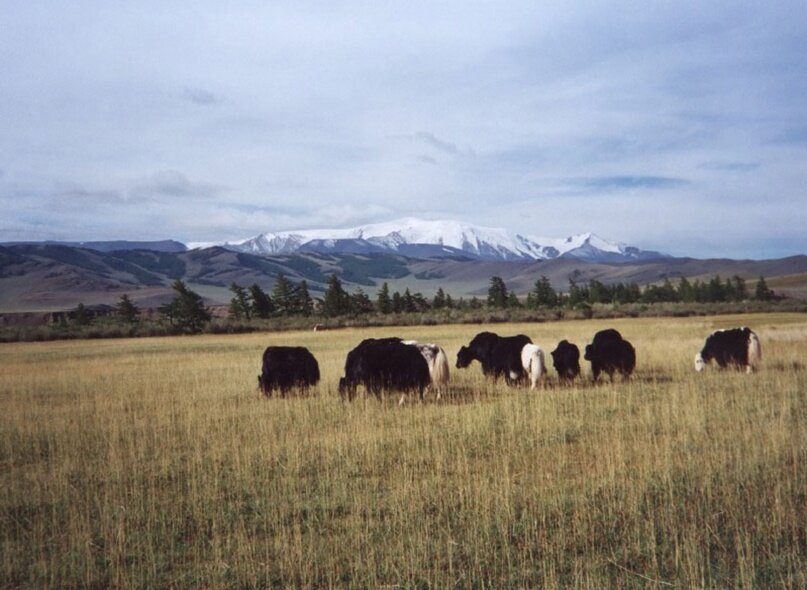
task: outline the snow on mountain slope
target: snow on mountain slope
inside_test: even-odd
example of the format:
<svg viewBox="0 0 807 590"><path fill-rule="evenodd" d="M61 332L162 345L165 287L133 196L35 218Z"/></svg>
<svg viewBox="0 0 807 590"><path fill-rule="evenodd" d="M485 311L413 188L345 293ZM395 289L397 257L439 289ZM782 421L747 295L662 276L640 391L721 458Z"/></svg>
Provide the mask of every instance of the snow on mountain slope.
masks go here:
<svg viewBox="0 0 807 590"><path fill-rule="evenodd" d="M311 252L348 252L359 253L384 252L408 255L416 244L420 251L432 256L445 256L460 255L487 260L539 260L568 256L595 261L614 261L666 257L658 252L648 252L619 243L610 242L590 233L586 233L561 239L522 236L501 228L491 228L450 220L426 220L414 218L402 219L344 229L316 229L266 233L243 241L223 244L228 249L263 255L291 254L300 250Z"/></svg>

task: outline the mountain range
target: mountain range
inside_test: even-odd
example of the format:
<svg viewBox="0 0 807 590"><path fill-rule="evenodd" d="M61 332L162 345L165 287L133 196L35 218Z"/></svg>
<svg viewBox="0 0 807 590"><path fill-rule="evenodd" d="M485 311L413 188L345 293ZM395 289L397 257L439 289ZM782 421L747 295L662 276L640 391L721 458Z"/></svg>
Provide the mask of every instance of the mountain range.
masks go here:
<svg viewBox="0 0 807 590"><path fill-rule="evenodd" d="M226 304L232 296L228 288L234 282L245 287L256 283L270 291L279 273L296 282L306 280L314 296L322 294L332 273L336 273L350 291L360 288L371 294L385 281L392 291L410 289L431 296L439 287L456 297L484 296L491 276L502 276L510 290L522 295L531 289L538 277L547 276L555 289L566 290L571 279L581 284L591 280L645 284L683 277L709 280L715 273L727 278L735 275L752 280L764 275L779 293L802 298L807 296L807 255L770 260L745 260L678 258L603 239L589 232L561 239L527 237L501 229L481 227L454 221L431 221L410 218L389 222L335 230L306 230L266 233L239 242L184 244L176 241L136 242L127 241L10 243L0 244L0 313L70 309L78 304L115 303L124 292L145 309L172 299L171 282L181 278L211 304Z"/></svg>
<svg viewBox="0 0 807 590"><path fill-rule="evenodd" d="M348 292L362 289L373 298L382 283L387 282L391 291L410 289L430 297L440 288L454 297L485 297L491 276L500 276L511 291L524 296L541 276L546 276L556 290L567 290L570 278L580 285L595 279L605 283L619 282L645 284L685 277L709 281L716 273L725 278L737 275L752 281L764 275L775 292L802 298L807 297L807 255L770 260L747 260L671 258L614 263L588 261L562 256L549 260L480 260L467 257L454 257L421 259L392 254L317 253L307 252L270 256L238 252L218 246L175 252L136 249L107 252L75 246L40 243L0 246L0 324L5 321L2 314L12 312L42 312L75 308L79 304L115 304L124 293L143 309L155 308L173 298L172 282L180 278L210 304L227 304L232 296L229 287L233 282L243 286L257 284L269 292L280 273L295 282L306 280L313 296L322 297L331 273L338 274Z"/></svg>
<svg viewBox="0 0 807 590"><path fill-rule="evenodd" d="M548 260L564 257L594 262L622 262L670 258L665 254L606 240L592 233L584 233L561 239L525 236L500 228L484 227L452 220L427 220L415 218L404 218L389 222L372 224L345 229L314 229L264 233L241 241L216 244L231 250L258 255L270 256L306 253L396 254L413 258L466 258L489 261L525 261ZM215 244L195 244L199 246L210 246Z"/></svg>

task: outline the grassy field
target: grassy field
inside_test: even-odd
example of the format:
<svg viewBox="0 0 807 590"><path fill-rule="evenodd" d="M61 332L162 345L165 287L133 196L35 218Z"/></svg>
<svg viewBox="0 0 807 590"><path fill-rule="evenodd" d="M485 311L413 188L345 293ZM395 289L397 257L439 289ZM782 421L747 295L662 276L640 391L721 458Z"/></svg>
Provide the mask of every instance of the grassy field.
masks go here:
<svg viewBox="0 0 807 590"><path fill-rule="evenodd" d="M341 402L336 391L346 353L365 336L394 335L441 343L451 356L477 332L492 326L446 326L0 345L0 586L14 588L193 588L330 587L393 588L666 588L807 588L807 315L769 314L710 318L646 319L495 325L500 334L526 333L548 351L563 337L583 346L599 328L616 327L637 347L638 367L632 381L561 388L551 382L543 390L512 389L483 380L478 364L452 373L451 386L442 399L397 406L397 397ZM263 348L270 344L305 345L318 357L324 381L309 397L263 400L254 390ZM749 324L761 337L764 358L762 371L752 375L713 370L696 375L691 360L711 329Z"/></svg>

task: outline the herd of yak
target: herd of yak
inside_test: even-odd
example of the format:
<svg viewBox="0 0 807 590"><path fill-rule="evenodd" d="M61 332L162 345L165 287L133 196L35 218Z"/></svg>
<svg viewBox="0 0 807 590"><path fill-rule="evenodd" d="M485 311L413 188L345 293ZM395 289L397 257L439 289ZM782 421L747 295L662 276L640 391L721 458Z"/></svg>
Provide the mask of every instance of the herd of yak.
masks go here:
<svg viewBox="0 0 807 590"><path fill-rule="evenodd" d="M359 385L368 392L380 397L382 392L416 393L422 398L430 386L439 391L449 380L449 361L444 349L433 343L424 344L395 337L366 339L347 354L344 374L339 383L339 391L343 398L354 399ZM467 346L462 346L457 355L456 368L466 368L475 360L479 362L484 375L494 379L504 378L508 385L529 385L532 389L546 378L547 368L543 350L524 335L503 337L486 331L476 335ZM258 377L259 388L267 398L276 392L284 396L293 390L304 390L320 382L319 363L307 348L288 346L270 346L263 352L262 373ZM762 357L758 336L747 327L713 331L707 338L702 349L695 357L695 369L700 372L713 359L720 368L731 367L751 372L757 368ZM634 346L613 328L596 332L591 343L585 347L584 359L590 362L594 382L604 372L612 380L615 373L630 378L637 364ZM570 385L580 374L580 352L575 344L563 339L551 353L554 368L560 381Z"/></svg>

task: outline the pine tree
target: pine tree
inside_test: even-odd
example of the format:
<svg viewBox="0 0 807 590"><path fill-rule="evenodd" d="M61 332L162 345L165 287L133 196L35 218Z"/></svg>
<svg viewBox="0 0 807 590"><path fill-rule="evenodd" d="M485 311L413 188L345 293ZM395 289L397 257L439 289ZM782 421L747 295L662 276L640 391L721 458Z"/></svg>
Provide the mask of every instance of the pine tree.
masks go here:
<svg viewBox="0 0 807 590"><path fill-rule="evenodd" d="M403 308L404 312L408 313L412 313L416 311L416 307L414 299L411 293L409 288L406 288L402 298L403 302Z"/></svg>
<svg viewBox="0 0 807 590"><path fill-rule="evenodd" d="M417 312L424 312L429 310L431 306L428 300L424 297L422 293L418 292L410 295L412 311Z"/></svg>
<svg viewBox="0 0 807 590"><path fill-rule="evenodd" d="M359 287L354 293L349 296L349 305L350 313L356 315L361 315L366 313L370 313L374 311L374 307L368 295Z"/></svg>
<svg viewBox="0 0 807 590"><path fill-rule="evenodd" d="M588 284L588 302L593 304L596 303L607 303L611 302L612 298L610 293L608 287L598 280L591 280Z"/></svg>
<svg viewBox="0 0 807 590"><path fill-rule="evenodd" d="M508 292L505 284L502 278L498 276L493 276L490 280L490 284L488 292L487 303L488 307L503 308L507 307L508 301Z"/></svg>
<svg viewBox="0 0 807 590"><path fill-rule="evenodd" d="M136 323L141 312L139 308L131 301L127 294L123 294L120 299L116 307L116 313L119 319L127 323L133 324Z"/></svg>
<svg viewBox="0 0 807 590"><path fill-rule="evenodd" d="M529 300L533 307L555 307L559 301L556 293L552 287L548 278L542 275L535 283L533 290L531 293L532 296Z"/></svg>
<svg viewBox="0 0 807 590"><path fill-rule="evenodd" d="M159 308L160 313L174 326L181 332L190 333L196 333L201 332L205 324L213 318L208 309L204 306L202 297L188 288L182 280L178 279L172 284L172 288L177 294L173 300Z"/></svg>
<svg viewBox="0 0 807 590"><path fill-rule="evenodd" d="M252 314L262 319L265 319L270 317L274 311L274 305L268 294L256 283L250 287L251 310Z"/></svg>
<svg viewBox="0 0 807 590"><path fill-rule="evenodd" d="M707 302L721 302L726 300L726 291L719 275L716 275L709 283L707 289Z"/></svg>
<svg viewBox="0 0 807 590"><path fill-rule="evenodd" d="M446 307L446 296L441 286L437 291L433 299L432 304L433 309L441 309Z"/></svg>
<svg viewBox="0 0 807 590"><path fill-rule="evenodd" d="M229 317L236 319L240 319L243 317L249 321L251 314L251 308L249 300L249 296L245 288L233 282L228 289L234 294L230 301L229 312Z"/></svg>
<svg viewBox="0 0 807 590"><path fill-rule="evenodd" d="M383 314L390 314L393 310L392 301L390 297L388 283L384 281L377 295L377 301L376 305L379 312Z"/></svg>
<svg viewBox="0 0 807 590"><path fill-rule="evenodd" d="M691 283L685 278L687 277L682 277L679 282L678 291L678 297L681 301L689 303L696 301L696 295L695 290Z"/></svg>
<svg viewBox="0 0 807 590"><path fill-rule="evenodd" d="M392 304L392 309L394 313L402 313L404 310L404 304L403 299L401 295L398 291L395 291L392 296L391 300Z"/></svg>
<svg viewBox="0 0 807 590"><path fill-rule="evenodd" d="M322 306L322 313L327 317L334 317L347 314L350 310L350 302L349 295L345 292L339 279L334 272L328 280L328 287L325 293Z"/></svg>
<svg viewBox="0 0 807 590"><path fill-rule="evenodd" d="M281 315L290 315L295 312L294 288L293 284L287 279L283 273L279 273L276 278L271 297L277 312Z"/></svg>
<svg viewBox="0 0 807 590"><path fill-rule="evenodd" d="M92 319L90 314L86 307L83 303L79 303L75 311L74 316L74 321L76 325L80 326L84 326L90 324Z"/></svg>
<svg viewBox="0 0 807 590"><path fill-rule="evenodd" d="M573 307L583 302L586 298L584 295L583 291L576 283L573 279L569 279L569 289L568 302L571 307Z"/></svg>
<svg viewBox="0 0 807 590"><path fill-rule="evenodd" d="M749 294L747 288L745 280L741 277L737 275L735 275L732 280L733 280L734 292L735 300L740 301L745 301L749 298Z"/></svg>
<svg viewBox="0 0 807 590"><path fill-rule="evenodd" d="M755 289L755 299L759 301L769 301L773 299L775 295L773 291L768 287L765 281L764 277L760 276Z"/></svg>
<svg viewBox="0 0 807 590"><path fill-rule="evenodd" d="M295 298L296 302L295 307L295 312L307 317L313 313L314 305L308 290L307 281L302 280L295 290Z"/></svg>

